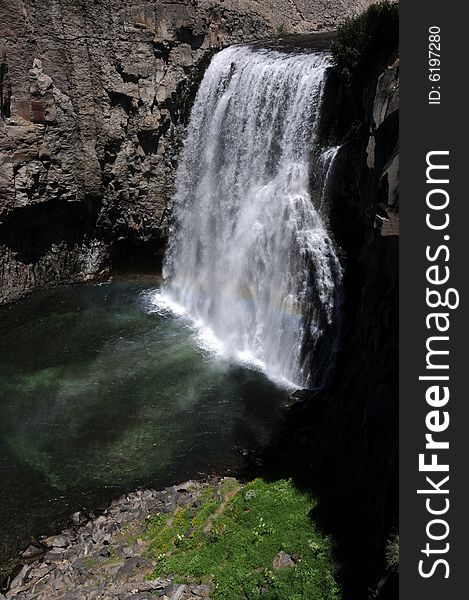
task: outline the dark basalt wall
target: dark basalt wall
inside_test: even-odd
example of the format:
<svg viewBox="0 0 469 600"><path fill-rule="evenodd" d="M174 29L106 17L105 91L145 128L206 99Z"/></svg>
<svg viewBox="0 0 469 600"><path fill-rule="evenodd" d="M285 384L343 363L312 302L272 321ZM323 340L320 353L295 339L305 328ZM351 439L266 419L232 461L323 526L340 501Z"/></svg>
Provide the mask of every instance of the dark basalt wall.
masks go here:
<svg viewBox="0 0 469 600"><path fill-rule="evenodd" d="M397 572L386 556L386 546L398 530L398 262L399 202L398 198L399 140L398 124L399 90L399 60L394 56L385 69L370 72L366 79L349 86L333 71L330 75L325 92L321 132L326 143L342 143L335 162L333 187L330 202L330 226L342 251L344 270L344 322L341 349L330 389L320 393L305 392L294 394L297 402L288 410L284 428L266 454L268 471L272 477L289 476L322 499L313 516L337 539L339 557L342 563L346 599L397 598Z"/></svg>

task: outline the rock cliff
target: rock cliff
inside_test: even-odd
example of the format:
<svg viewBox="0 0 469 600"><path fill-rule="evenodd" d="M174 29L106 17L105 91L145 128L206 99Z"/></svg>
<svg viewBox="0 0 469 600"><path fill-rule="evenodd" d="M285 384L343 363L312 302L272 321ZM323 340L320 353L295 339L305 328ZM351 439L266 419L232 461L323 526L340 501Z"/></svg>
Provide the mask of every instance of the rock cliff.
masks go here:
<svg viewBox="0 0 469 600"><path fill-rule="evenodd" d="M331 190L330 226L343 253L344 273L344 320L341 346L331 388L319 394L307 391L296 391L283 431L267 453L267 464L274 477L293 477L298 484L322 497L314 515L335 537L344 569L343 574L348 599L397 598L397 572L386 556L398 528L398 326L399 142L399 61L395 53L384 67L377 60L364 79L347 86L335 71L331 73L325 91L322 134L329 143L341 143L334 167L334 184Z"/></svg>
<svg viewBox="0 0 469 600"><path fill-rule="evenodd" d="M193 95L212 51L222 45L250 41L287 32L300 32L334 28L347 16L368 6L370 0L290 0L286 2L279 0L174 0L170 1L118 0L4 0L0 8L0 303L10 301L37 287L87 279L108 268L113 258L131 253L137 245L152 253L162 252L167 230L177 155Z"/></svg>
<svg viewBox="0 0 469 600"><path fill-rule="evenodd" d="M372 76L362 90L363 111L359 116L361 127L345 148L343 167L346 173L340 181L334 207L334 227L347 252L345 313L346 326L335 386L330 395L323 425L325 431L333 432L333 446L320 435L320 444L324 461L320 469L330 492L331 510L336 509L341 518L343 548L353 559L348 563L352 582L350 597L362 597L368 587L368 598L397 598L397 574L387 557L387 547L398 530L398 327L399 145L399 59L394 57L376 79Z"/></svg>

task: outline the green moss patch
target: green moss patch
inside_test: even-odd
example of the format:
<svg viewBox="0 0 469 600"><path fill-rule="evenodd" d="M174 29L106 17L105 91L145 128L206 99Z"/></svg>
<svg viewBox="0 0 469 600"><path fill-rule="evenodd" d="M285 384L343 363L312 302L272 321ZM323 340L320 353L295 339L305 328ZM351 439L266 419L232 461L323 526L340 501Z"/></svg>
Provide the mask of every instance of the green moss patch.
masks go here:
<svg viewBox="0 0 469 600"><path fill-rule="evenodd" d="M337 569L332 556L333 550L331 540L319 532L310 517L310 512L315 503L309 496L298 491L290 481L282 480L272 483L258 479L247 485L241 485L233 479L225 479L221 485L208 488L193 506L178 509L172 513L155 517L150 520L146 535L150 556L158 562L152 577L174 576L175 581L209 583L213 588L212 599L217 600L254 599L283 600L333 600L341 597L336 578ZM287 566L275 569L272 563L281 551L291 556Z"/></svg>
<svg viewBox="0 0 469 600"><path fill-rule="evenodd" d="M336 39L332 47L333 58L338 71L348 84L352 84L370 76L373 70L380 71L388 62L393 53L397 50L399 41L399 6L397 2L384 0L370 6L366 11L359 15L349 19L339 28Z"/></svg>

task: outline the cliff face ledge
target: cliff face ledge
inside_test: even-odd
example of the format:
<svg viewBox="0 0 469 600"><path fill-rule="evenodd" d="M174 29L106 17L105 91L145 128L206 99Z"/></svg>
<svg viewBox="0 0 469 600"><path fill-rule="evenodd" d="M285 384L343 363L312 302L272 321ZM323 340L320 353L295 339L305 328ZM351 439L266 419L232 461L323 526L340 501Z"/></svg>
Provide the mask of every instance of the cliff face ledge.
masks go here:
<svg viewBox="0 0 469 600"><path fill-rule="evenodd" d="M89 278L108 267L111 251L121 244L147 244L152 250L161 249L166 235L177 153L181 143L183 127L196 86L212 48L236 42L255 40L281 32L301 32L334 27L350 14L366 8L370 0L322 2L318 0L273 1L229 0L186 0L150 2L141 0L56 1L4 0L0 12L0 301L6 303L37 287Z"/></svg>

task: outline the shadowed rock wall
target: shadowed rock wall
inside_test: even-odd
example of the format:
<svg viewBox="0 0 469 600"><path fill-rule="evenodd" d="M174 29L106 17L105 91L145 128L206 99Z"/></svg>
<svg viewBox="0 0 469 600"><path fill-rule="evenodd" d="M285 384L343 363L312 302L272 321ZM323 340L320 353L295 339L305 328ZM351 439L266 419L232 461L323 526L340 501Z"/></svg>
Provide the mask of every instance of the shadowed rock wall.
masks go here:
<svg viewBox="0 0 469 600"><path fill-rule="evenodd" d="M267 453L267 470L271 469L272 477L293 477L297 483L322 498L312 517L336 538L347 600L397 599L397 570L386 558L386 549L398 528L398 324L399 142L399 61L394 55L384 69L378 65L363 80L348 88L335 71L331 73L325 88L322 133L329 144L339 142L341 147L336 157L330 203L330 226L343 253L344 274L343 333L332 385L323 392L297 391L292 398L294 403L287 414L284 428Z"/></svg>

